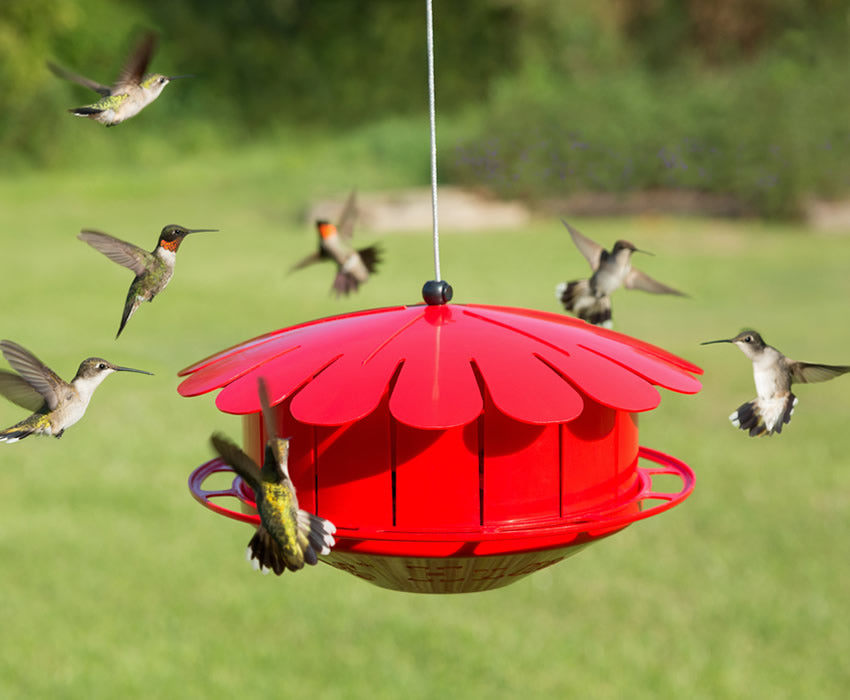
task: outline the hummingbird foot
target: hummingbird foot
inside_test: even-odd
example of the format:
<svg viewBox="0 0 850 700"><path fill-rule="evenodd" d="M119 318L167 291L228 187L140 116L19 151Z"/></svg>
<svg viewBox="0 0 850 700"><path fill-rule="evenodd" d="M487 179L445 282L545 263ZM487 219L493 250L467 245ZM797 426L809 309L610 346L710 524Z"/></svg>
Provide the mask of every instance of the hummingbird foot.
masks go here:
<svg viewBox="0 0 850 700"><path fill-rule="evenodd" d="M788 394L780 397L767 399L755 399L742 405L728 417L734 426L748 432L751 437L768 435L781 433L783 426L789 423L798 400L796 396L789 392Z"/></svg>

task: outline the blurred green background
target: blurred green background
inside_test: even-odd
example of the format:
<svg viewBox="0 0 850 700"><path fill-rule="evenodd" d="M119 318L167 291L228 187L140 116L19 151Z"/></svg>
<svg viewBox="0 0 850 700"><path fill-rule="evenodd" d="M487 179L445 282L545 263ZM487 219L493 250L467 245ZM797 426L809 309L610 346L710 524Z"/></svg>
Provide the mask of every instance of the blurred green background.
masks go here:
<svg viewBox="0 0 850 700"><path fill-rule="evenodd" d="M588 272L557 218L561 214L607 247L621 236L656 254L635 262L647 273L692 295L684 300L622 291L613 297L616 327L704 366L704 390L694 398L662 392L662 406L641 420L641 443L684 459L697 471L697 487L689 501L501 591L434 598L385 591L325 566L280 578L256 575L242 558L251 530L199 508L184 486L190 470L212 456L207 437L216 429L240 438L240 420L217 412L211 396L183 400L176 394L177 370L217 350L287 324L358 309L415 302L432 269L429 226L416 233L357 229L358 241L382 243L386 262L357 295L339 301L328 295L333 269L321 265L288 276L287 269L316 245L307 210L318 199L425 185L429 174L423 3L392 0L240 3L80 0L7 0L0 5L0 84L7 101L0 119L0 292L4 301L1 335L27 346L66 379L89 354L152 371L156 376L118 375L101 386L85 418L60 440L36 438L0 449L0 697L223 697L296 693L322 698L545 697L840 698L850 686L850 580L846 532L850 501L846 378L800 390L795 419L778 438L752 440L732 427L725 416L754 394L750 364L734 347L697 345L751 326L795 359L847 364L850 228L816 231L802 218L807 200L845 198L849 188L848 4L837 0L546 2L542 0L435 0L439 165L442 181L521 198L533 206L578 192L632 193L658 189L723 195L751 216L737 220L673 217L658 209L627 218L579 218L567 210L538 214L523 228L463 232L442 226L442 265L459 301L558 310L553 284ZM115 76L141 26L161 32L152 70L198 76L169 86L158 101L128 123L107 129L65 113L92 96L51 76L44 62L53 59L105 83ZM135 315L119 341L113 340L131 275L74 238L81 227L99 228L150 249L166 223L222 229L185 242L170 289ZM0 424L9 425L23 417L17 406L1 403Z"/></svg>
<svg viewBox="0 0 850 700"><path fill-rule="evenodd" d="M580 190L619 192L658 187L696 190L732 196L742 211L773 216L795 215L809 196L840 197L850 188L850 93L845 82L850 61L850 7L845 0L610 0L592 3L575 0L466 0L462 3L437 0L438 100L448 138L443 140L442 176L446 182L487 186L501 193L533 199ZM249 3L155 0L7 0L0 7L0 89L9 103L0 116L0 143L6 167L19 163L68 167L94 161L167 160L297 133L321 136L384 124L389 131L376 136L375 157L400 126L420 125L425 68L421 2L325 0L269 0ZM63 63L102 82L112 81L142 26L161 31L161 48L151 68L168 74L194 73L193 82L172 85L141 133L82 134L74 119L55 120L63 109L90 101L83 88L60 83L45 67L46 58ZM428 172L421 160L407 153L406 163L420 179Z"/></svg>

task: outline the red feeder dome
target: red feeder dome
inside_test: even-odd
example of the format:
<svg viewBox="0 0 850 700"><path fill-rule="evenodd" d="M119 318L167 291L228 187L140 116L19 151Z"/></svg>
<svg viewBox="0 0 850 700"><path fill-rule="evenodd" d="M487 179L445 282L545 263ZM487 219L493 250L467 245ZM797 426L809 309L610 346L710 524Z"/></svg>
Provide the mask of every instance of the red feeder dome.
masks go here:
<svg viewBox="0 0 850 700"><path fill-rule="evenodd" d="M655 408L661 400L656 386L687 394L699 392L701 368L647 343L558 314L503 307L451 304L393 307L326 318L270 333L224 351L182 370L181 396L194 396L221 388L215 403L223 411L244 417L245 450L259 461L265 444L256 380L263 376L277 413L278 433L291 438L289 468L302 507L330 520L337 526L336 545L324 562L389 589L424 592L479 591L506 585L575 553L584 546L683 501L693 488L693 472L682 462L638 445L637 413ZM193 494L204 506L238 520L258 525L251 489L237 477L229 490L206 491L202 483L212 473L230 469L217 459L196 468L189 481ZM678 475L683 483L677 494L652 491L651 477L659 473ZM239 512L215 502L228 496L238 499ZM642 509L648 499L661 502Z"/></svg>

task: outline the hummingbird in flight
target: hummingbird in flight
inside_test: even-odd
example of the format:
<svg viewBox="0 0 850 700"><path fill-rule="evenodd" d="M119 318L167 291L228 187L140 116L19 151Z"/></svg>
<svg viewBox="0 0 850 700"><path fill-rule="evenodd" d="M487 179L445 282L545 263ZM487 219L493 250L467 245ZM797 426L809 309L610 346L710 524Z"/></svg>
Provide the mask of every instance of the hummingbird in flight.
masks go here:
<svg viewBox="0 0 850 700"><path fill-rule="evenodd" d="M115 83L111 87L104 85L49 62L48 67L58 77L77 83L98 93L101 97L96 103L68 110L73 114L91 119L109 127L116 125L134 116L155 100L170 81L181 78L192 77L188 75L167 76L157 73L145 74L154 52L156 43L156 35L152 32L146 32L124 65Z"/></svg>
<svg viewBox="0 0 850 700"><path fill-rule="evenodd" d="M261 468L235 444L219 433L211 435L211 442L218 455L254 490L257 508L261 523L248 545L247 560L253 561L254 567L280 575L286 570L297 571L307 565L317 565L319 554L327 555L334 544L335 526L329 521L299 508L297 496L288 471L289 439L278 438L265 384L261 377L258 387L267 437L263 464Z"/></svg>
<svg viewBox="0 0 850 700"><path fill-rule="evenodd" d="M136 275L129 288L120 325L116 338L120 335L129 319L143 301L149 302L167 286L173 275L177 251L186 236L193 233L206 232L216 232L216 229L190 229L174 224L163 227L153 252L149 252L133 244L98 231L83 229L77 237L84 241L113 261L133 271Z"/></svg>
<svg viewBox="0 0 850 700"><path fill-rule="evenodd" d="M631 266L631 257L634 252L650 253L638 249L628 241L618 239L610 252L562 220L577 248L587 260L593 272L589 279L564 282L556 285L556 297L566 309L587 322L609 328L613 327L610 295L622 285L627 289L636 289L657 294L687 295L657 281Z"/></svg>
<svg viewBox="0 0 850 700"><path fill-rule="evenodd" d="M827 381L850 371L850 366L830 365L793 361L775 348L765 343L760 334L753 330L745 330L732 338L703 342L702 345L718 343L733 343L752 361L757 398L745 403L728 417L734 426L749 432L751 437L781 433L782 427L789 423L798 399L791 391L792 383L809 383Z"/></svg>
<svg viewBox="0 0 850 700"><path fill-rule="evenodd" d="M289 272L329 259L336 261L337 269L332 288L337 297L356 291L375 271L377 265L380 261L380 248L376 245L356 250L352 244L354 226L357 215L356 198L356 191L352 191L345 204L337 225L332 224L324 219L316 221L319 245L317 250L294 265Z"/></svg>
<svg viewBox="0 0 850 700"><path fill-rule="evenodd" d="M34 412L29 417L11 427L0 431L0 442L13 443L34 434L51 435L59 439L67 428L73 425L83 417L94 392L105 378L115 372L134 372L151 375L151 372L119 366L98 357L91 357L83 361L71 382L66 382L30 352L18 344L8 340L1 340L0 350L10 365L18 373L0 370L0 393L15 404Z"/></svg>

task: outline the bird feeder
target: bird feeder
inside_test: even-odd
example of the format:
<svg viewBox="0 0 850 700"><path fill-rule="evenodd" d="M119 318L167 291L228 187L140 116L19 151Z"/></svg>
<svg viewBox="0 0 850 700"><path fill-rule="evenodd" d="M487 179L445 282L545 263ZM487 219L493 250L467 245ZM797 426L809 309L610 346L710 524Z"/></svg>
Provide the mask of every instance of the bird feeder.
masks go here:
<svg viewBox="0 0 850 700"><path fill-rule="evenodd" d="M650 344L561 315L525 309L479 305L434 303L369 310L308 322L258 337L212 356L181 371L180 395L194 396L217 390L216 406L226 413L244 415L244 450L260 462L266 438L257 391L258 377L264 377L276 415L278 434L290 437L289 470L302 507L334 522L337 544L323 562L377 585L403 591L439 593L478 591L501 587L573 555L591 543L682 502L692 490L695 476L683 462L639 445L637 414L655 408L661 400L656 386L691 395L700 390L700 368ZM196 499L212 510L233 519L258 526L253 491L236 476L228 489L207 490L203 483L214 473L230 470L221 460L211 460L193 471L188 485ZM677 475L682 486L672 494L653 489L652 478L658 474Z"/></svg>

